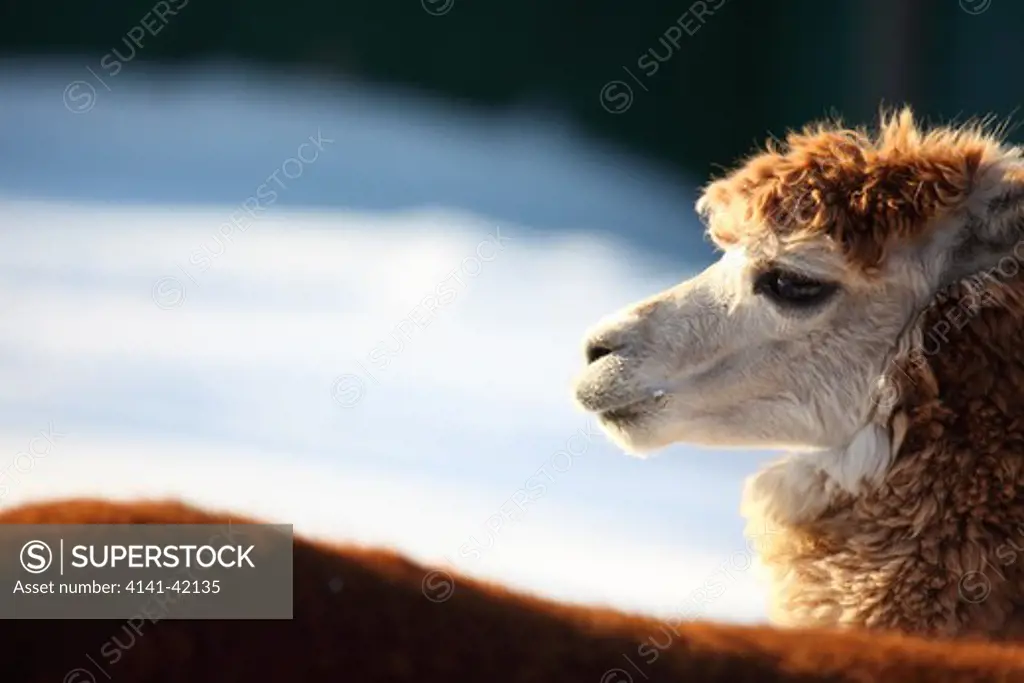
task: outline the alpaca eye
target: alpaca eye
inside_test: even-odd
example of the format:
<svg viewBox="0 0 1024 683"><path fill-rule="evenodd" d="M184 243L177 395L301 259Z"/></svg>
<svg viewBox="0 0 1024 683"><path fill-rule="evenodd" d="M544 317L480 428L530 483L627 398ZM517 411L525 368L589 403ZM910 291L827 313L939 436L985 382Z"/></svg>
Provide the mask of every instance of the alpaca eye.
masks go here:
<svg viewBox="0 0 1024 683"><path fill-rule="evenodd" d="M777 303L794 307L809 307L823 302L831 296L838 288L837 284L813 279L798 274L777 269L771 269L761 274L755 279L753 290L755 294L765 295Z"/></svg>

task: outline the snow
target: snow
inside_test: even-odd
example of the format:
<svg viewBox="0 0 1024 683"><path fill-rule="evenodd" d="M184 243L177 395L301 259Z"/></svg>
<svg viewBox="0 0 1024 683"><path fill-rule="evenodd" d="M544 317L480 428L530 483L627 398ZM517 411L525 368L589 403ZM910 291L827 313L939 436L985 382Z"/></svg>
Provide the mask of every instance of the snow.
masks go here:
<svg viewBox="0 0 1024 683"><path fill-rule="evenodd" d="M60 104L65 83L80 76L71 63L0 68L5 92L17 92L0 113L0 335L0 506L63 495L173 497L294 525L297 533L395 547L416 557L555 598L654 613L743 621L764 621L766 589L756 580L737 507L742 480L767 454L674 447L644 461L623 455L570 402L570 382L582 359L581 333L602 315L695 273L711 258L679 180L532 112L492 118L445 108L422 98L344 85L335 94L267 81L260 90L218 70L167 79L131 63L87 113L73 114ZM245 201L316 131L333 140L256 216L245 214Z"/></svg>

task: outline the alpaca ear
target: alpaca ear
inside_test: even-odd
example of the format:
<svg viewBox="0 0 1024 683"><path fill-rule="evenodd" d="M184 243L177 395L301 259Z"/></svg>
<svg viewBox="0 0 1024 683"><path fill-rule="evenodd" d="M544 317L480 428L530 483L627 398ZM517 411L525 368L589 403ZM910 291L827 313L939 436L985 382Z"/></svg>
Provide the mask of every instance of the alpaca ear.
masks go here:
<svg viewBox="0 0 1024 683"><path fill-rule="evenodd" d="M968 277L990 271L994 275L998 272L1006 277L1011 277L1024 267L1024 164L1018 163L1011 166L1002 166L993 180L978 179L977 200L973 200L969 219L957 230L947 264L940 279L940 288Z"/></svg>

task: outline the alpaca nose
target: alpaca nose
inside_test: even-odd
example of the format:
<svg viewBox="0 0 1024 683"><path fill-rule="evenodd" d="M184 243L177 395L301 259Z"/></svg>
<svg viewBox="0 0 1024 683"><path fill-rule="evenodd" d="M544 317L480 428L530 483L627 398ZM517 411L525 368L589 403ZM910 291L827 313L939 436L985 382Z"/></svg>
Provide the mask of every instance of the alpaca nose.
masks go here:
<svg viewBox="0 0 1024 683"><path fill-rule="evenodd" d="M614 354L626 356L634 356L639 347L643 345L647 336L646 330L649 326L649 314L653 307L645 303L612 315L600 322L584 337L584 357L587 365L593 364L605 357Z"/></svg>
<svg viewBox="0 0 1024 683"><path fill-rule="evenodd" d="M605 356L615 352L623 346L614 346L602 340L591 339L585 344L584 353L587 358L587 366L593 364Z"/></svg>
<svg viewBox="0 0 1024 683"><path fill-rule="evenodd" d="M586 364L590 365L609 355L621 351L627 347L622 329L613 331L605 329L587 338L584 345L584 352Z"/></svg>

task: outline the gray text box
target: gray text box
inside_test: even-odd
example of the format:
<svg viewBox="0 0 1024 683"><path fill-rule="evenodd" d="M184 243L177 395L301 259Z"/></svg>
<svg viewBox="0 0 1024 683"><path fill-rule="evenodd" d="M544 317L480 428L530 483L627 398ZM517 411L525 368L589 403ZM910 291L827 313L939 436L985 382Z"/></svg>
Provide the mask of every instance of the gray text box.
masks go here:
<svg viewBox="0 0 1024 683"><path fill-rule="evenodd" d="M234 524L109 524L44 524L36 525L0 525L0 619L292 619L292 525Z"/></svg>

